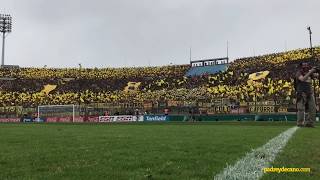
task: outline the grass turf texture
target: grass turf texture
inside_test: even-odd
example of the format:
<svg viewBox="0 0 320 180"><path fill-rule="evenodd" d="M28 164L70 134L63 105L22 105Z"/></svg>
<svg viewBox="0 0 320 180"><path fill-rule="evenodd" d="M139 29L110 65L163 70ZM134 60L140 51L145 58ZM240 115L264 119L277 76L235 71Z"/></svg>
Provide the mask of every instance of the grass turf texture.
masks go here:
<svg viewBox="0 0 320 180"><path fill-rule="evenodd" d="M9 124L0 124L0 179L211 179L216 174L223 170L227 163L232 164L252 149L263 145L269 140L294 124L283 123L247 122L233 122L227 123L215 122L213 123L185 123L135 124Z"/></svg>
<svg viewBox="0 0 320 180"><path fill-rule="evenodd" d="M294 179L298 180L302 179L309 180L307 179L314 180L319 180L320 178L320 130L319 126L315 128L301 128L294 134L292 138L282 152L278 156L272 165L273 167L302 168L311 168L311 173L268 173L263 176L262 180L277 179Z"/></svg>

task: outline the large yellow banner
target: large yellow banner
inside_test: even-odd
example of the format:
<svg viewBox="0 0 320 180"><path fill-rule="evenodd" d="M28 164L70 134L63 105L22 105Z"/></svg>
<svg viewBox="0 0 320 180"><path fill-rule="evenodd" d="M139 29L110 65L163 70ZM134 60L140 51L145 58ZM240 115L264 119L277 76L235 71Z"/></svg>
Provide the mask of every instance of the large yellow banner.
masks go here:
<svg viewBox="0 0 320 180"><path fill-rule="evenodd" d="M45 93L47 95L52 91L55 89L56 89L57 85L52 85L48 84L44 86L44 88L41 92Z"/></svg>

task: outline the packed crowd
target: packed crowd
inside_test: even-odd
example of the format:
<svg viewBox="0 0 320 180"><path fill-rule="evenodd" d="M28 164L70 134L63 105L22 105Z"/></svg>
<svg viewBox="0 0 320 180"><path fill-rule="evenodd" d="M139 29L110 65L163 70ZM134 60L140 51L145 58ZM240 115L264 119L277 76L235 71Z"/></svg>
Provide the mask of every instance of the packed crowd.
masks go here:
<svg viewBox="0 0 320 180"><path fill-rule="evenodd" d="M39 105L52 104L72 104L83 103L87 104L101 102L130 102L134 101L141 102L151 100L176 100L191 101L202 99L209 101L216 98L232 98L244 102L277 99L291 100L294 99L293 77L297 63L304 61L310 61L311 57L309 49L303 49L254 57L237 59L231 63L227 71L211 75L205 75L194 77L186 77L185 75L191 65L183 65L156 67L124 68L113 68L93 69L81 68L62 69L40 68L32 68L0 69L0 106L14 106L35 107ZM249 74L266 70L271 72L265 79L258 81L250 81L248 78ZM129 82L141 82L138 91L130 92L123 91ZM53 84L58 87L47 95L41 92L45 84ZM320 47L316 47L314 53L316 58L320 58ZM316 93L319 94L319 81L316 79Z"/></svg>

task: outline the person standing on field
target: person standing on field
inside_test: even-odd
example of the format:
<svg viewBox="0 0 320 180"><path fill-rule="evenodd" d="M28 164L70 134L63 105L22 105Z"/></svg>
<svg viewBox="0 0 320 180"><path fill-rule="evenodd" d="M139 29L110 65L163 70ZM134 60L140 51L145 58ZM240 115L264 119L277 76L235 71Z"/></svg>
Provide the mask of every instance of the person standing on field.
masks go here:
<svg viewBox="0 0 320 180"><path fill-rule="evenodd" d="M306 127L314 127L314 125L316 117L316 107L314 93L312 83L312 78L317 77L319 76L316 72L317 70L314 66L313 68L306 62L301 62L298 67L298 71L296 72L295 81L295 86L297 98L297 126L301 127L305 126Z"/></svg>

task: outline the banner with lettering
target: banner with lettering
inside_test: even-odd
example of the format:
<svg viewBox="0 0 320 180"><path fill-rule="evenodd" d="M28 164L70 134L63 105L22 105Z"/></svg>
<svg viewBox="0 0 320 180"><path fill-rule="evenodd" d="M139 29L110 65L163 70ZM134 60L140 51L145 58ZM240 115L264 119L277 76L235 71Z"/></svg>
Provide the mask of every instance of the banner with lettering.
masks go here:
<svg viewBox="0 0 320 180"><path fill-rule="evenodd" d="M145 115L144 117L144 121L168 121L169 120L169 116L159 115Z"/></svg>

